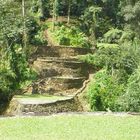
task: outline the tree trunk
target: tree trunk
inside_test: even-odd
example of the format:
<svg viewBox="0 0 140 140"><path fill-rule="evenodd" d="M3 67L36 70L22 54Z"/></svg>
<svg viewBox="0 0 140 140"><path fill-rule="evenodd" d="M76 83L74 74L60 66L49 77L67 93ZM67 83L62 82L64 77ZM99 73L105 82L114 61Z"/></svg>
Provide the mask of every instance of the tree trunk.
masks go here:
<svg viewBox="0 0 140 140"><path fill-rule="evenodd" d="M23 41L25 54L26 54L27 44L26 45L27 41L26 28L25 14L25 0L22 0L22 11L23 25Z"/></svg>
<svg viewBox="0 0 140 140"><path fill-rule="evenodd" d="M57 18L57 12L56 14L57 8L56 10L57 7L56 6L57 0L54 0L53 3L53 15L52 24L53 22L52 30L55 30L55 25Z"/></svg>
<svg viewBox="0 0 140 140"><path fill-rule="evenodd" d="M68 0L68 13L67 24L71 23L70 22L70 18L71 6L71 0Z"/></svg>

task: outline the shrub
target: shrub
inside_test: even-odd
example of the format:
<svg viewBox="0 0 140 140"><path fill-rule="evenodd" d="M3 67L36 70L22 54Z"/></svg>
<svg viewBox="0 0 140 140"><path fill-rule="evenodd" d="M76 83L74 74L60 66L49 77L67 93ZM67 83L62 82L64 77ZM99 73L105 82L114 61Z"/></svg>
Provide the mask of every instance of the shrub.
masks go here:
<svg viewBox="0 0 140 140"><path fill-rule="evenodd" d="M3 57L0 57L1 61L0 62L0 114L4 111L6 107L12 96L13 91L16 89L16 85L14 84L16 81L16 76L12 69L11 69L10 65L10 61L8 61L5 57L1 58ZM3 54L3 51L0 51L0 53L2 52Z"/></svg>
<svg viewBox="0 0 140 140"><path fill-rule="evenodd" d="M105 42L106 43L117 44L121 44L127 42L133 42L136 35L135 34L133 31L127 28L123 29L125 30L120 30L116 28L112 28L104 34L103 38L100 38L99 41L103 43Z"/></svg>
<svg viewBox="0 0 140 140"><path fill-rule="evenodd" d="M51 33L56 41L61 45L68 45L76 47L78 46L79 47L83 47L90 48L91 46L90 42L89 41L87 36L78 28L74 26L68 27L64 25L59 25L56 30L51 32Z"/></svg>
<svg viewBox="0 0 140 140"><path fill-rule="evenodd" d="M36 34L32 40L32 44L39 46L45 45L49 44L48 43L44 36L44 31L43 30L39 30L37 34Z"/></svg>
<svg viewBox="0 0 140 140"><path fill-rule="evenodd" d="M7 93L11 94L12 89L13 90L12 86L13 88L13 84L16 78L16 77L15 73L11 70L10 65L10 63L9 62L5 60L5 61L4 63L0 63L0 99L3 98L7 98L5 97L9 94ZM16 88L16 85L15 86Z"/></svg>
<svg viewBox="0 0 140 140"><path fill-rule="evenodd" d="M85 56L81 58L82 60L91 64L95 66L100 68L104 68L105 67L110 74L115 75L119 78L118 79L120 78L120 81L126 83L129 77L134 71L137 68L140 61L140 48L138 44L139 44L138 42L134 42L132 43L128 42L121 45L120 46L111 44L109 45L105 43L102 43L102 47L101 45L96 52L92 55L92 54Z"/></svg>
<svg viewBox="0 0 140 140"><path fill-rule="evenodd" d="M123 31L122 30L111 28L113 29L111 29L106 33L104 35L104 39L103 40L107 43L119 43L119 41L122 35Z"/></svg>
<svg viewBox="0 0 140 140"><path fill-rule="evenodd" d="M109 109L113 111L116 111L118 109L117 102L116 102L118 98L123 92L124 87L123 85L119 85L117 81L116 77L109 75L106 70L101 70L95 74L91 83L88 88L88 97L91 109L94 111L107 111L105 110Z"/></svg>
<svg viewBox="0 0 140 140"><path fill-rule="evenodd" d="M35 75L33 71L31 70L27 61L26 56L24 53L22 46L17 44L12 46L11 45L10 51L5 49L1 50L0 51L0 58L3 60L1 61L0 62L0 108L7 104L10 100L12 96L13 96L15 91L19 89L23 84L24 83L28 80L28 81L32 81L35 77ZM3 53L3 57L1 57L1 53L2 55ZM1 109L0 112L1 114Z"/></svg>
<svg viewBox="0 0 140 140"><path fill-rule="evenodd" d="M34 37L38 32L40 28L36 20L31 17L29 18L27 18L26 23L27 32L26 30L27 33L28 39L29 44L30 42L31 44Z"/></svg>
<svg viewBox="0 0 140 140"><path fill-rule="evenodd" d="M106 71L102 70L96 73L94 79L91 84L89 88L88 94L90 103L91 105L91 109L96 110L106 110L106 108L109 108L114 111L140 111L140 94L139 90L140 82L140 67L137 66L139 66L140 58L139 59L140 53L139 42L135 41L136 42L130 43L130 42L122 44L121 46L111 47L102 47L98 49L94 55L90 55L86 56L84 61L85 61L96 66L99 66L100 69L104 69L105 67Z"/></svg>
<svg viewBox="0 0 140 140"><path fill-rule="evenodd" d="M60 38L60 40L59 44L62 45L68 45L69 47L70 43L70 39L65 37L61 37L63 38Z"/></svg>
<svg viewBox="0 0 140 140"><path fill-rule="evenodd" d="M118 101L120 104L121 109L120 107L120 109L124 111L129 111L140 112L140 65L137 70L136 68L136 70L130 77L128 81L127 88L125 93L123 96L122 95Z"/></svg>

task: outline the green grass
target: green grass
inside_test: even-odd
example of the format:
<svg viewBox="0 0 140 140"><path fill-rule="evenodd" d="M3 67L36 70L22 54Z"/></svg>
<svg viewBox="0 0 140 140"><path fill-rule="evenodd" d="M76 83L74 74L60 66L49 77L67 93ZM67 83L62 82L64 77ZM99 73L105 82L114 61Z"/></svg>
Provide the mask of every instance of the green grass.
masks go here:
<svg viewBox="0 0 140 140"><path fill-rule="evenodd" d="M34 94L30 95L17 95L13 97L20 100L52 100L50 101L54 100L65 99L66 97L61 96L57 96L45 95Z"/></svg>
<svg viewBox="0 0 140 140"><path fill-rule="evenodd" d="M16 118L12 118L0 119L0 140L140 140L140 117L138 116L127 116L123 117L113 116L102 116L82 115L62 115L58 116L40 117Z"/></svg>

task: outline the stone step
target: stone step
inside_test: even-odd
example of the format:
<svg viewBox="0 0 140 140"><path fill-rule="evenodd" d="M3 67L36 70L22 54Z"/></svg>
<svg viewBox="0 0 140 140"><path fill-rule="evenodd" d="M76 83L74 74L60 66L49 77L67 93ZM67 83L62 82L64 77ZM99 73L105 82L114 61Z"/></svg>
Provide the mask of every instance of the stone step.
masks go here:
<svg viewBox="0 0 140 140"><path fill-rule="evenodd" d="M94 51L94 49L85 48L75 47L71 47L67 46L69 47L57 46L43 46L45 47L41 46L43 47L38 47L37 51L36 52L33 56L38 57L39 55L39 57L43 56L41 57L45 56L46 58L46 56L49 57L64 57L68 58L72 56L83 55L87 54L88 53L93 53Z"/></svg>
<svg viewBox="0 0 140 140"><path fill-rule="evenodd" d="M62 61L60 62L67 61L76 61L81 62L78 60L78 56L72 56L68 58L66 57L47 57L49 56L45 57L46 56L42 57L38 57L37 60L43 61L47 60L46 61L50 62L53 61L51 62L56 61Z"/></svg>
<svg viewBox="0 0 140 140"><path fill-rule="evenodd" d="M58 96L56 97L52 96L44 98L40 98L41 95L40 94L38 98L36 94L34 99L33 96L32 96L28 98L25 96L21 96L19 97L15 96L10 103L9 108L6 113L8 115L24 115L28 116L39 115L48 115L56 113L65 112L72 112L80 110L80 109L77 103L74 98L75 97L69 97L65 96L59 97ZM52 98L54 99L51 99Z"/></svg>
<svg viewBox="0 0 140 140"><path fill-rule="evenodd" d="M62 94L64 91L68 91L70 92L65 92L65 93L69 94L73 94L76 92L71 92L74 90L75 91L82 87L84 80L85 82L86 77L75 77L77 78L73 77L49 77L51 78L46 78L42 80L38 80L40 81L34 83L32 87L32 93L36 93L43 94L48 93L53 95L61 92Z"/></svg>
<svg viewBox="0 0 140 140"><path fill-rule="evenodd" d="M62 59L58 59L44 58L38 58L33 64L32 66L38 74L40 78L46 77L57 76L67 76L78 77L85 76L87 77L89 73L89 66L85 63L78 61L74 61Z"/></svg>
<svg viewBox="0 0 140 140"><path fill-rule="evenodd" d="M67 65L77 65L80 64L78 65L86 64L83 62L79 61L67 60L65 59L61 60L63 59L59 60L61 59L53 60L46 59L40 58L39 58L33 63L35 64L37 62L44 65L51 64L55 64L53 63L58 64L63 64L64 66Z"/></svg>
<svg viewBox="0 0 140 140"><path fill-rule="evenodd" d="M88 70L84 68L84 69L79 68L79 69L66 68L53 66L54 67L49 68L51 67L46 67L41 69L37 68L36 69L37 74L38 72L38 77L40 78L49 77L60 76L69 77L67 76L76 77L81 77L83 76L88 77L89 72L88 71Z"/></svg>
<svg viewBox="0 0 140 140"><path fill-rule="evenodd" d="M38 57L35 61L35 62L38 61L38 62L51 63L55 62L58 63L67 63L76 64L80 64L85 63L77 59L79 58L76 57L67 58L63 57Z"/></svg>
<svg viewBox="0 0 140 140"><path fill-rule="evenodd" d="M42 58L39 58L35 61L34 62L32 66L38 74L40 78L46 77L57 76L69 76L78 77L85 76L87 77L89 73L89 65L86 64L86 63L78 61L61 59Z"/></svg>

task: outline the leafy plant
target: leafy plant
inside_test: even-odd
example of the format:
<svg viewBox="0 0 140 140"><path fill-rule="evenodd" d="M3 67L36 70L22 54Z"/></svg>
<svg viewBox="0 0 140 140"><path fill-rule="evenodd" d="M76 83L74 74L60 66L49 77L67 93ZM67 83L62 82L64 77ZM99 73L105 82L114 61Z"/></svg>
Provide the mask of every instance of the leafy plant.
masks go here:
<svg viewBox="0 0 140 140"><path fill-rule="evenodd" d="M34 37L32 41L32 44L39 45L39 46L46 45L47 45L47 41L45 37L44 36L44 30L39 30L35 36Z"/></svg>
<svg viewBox="0 0 140 140"><path fill-rule="evenodd" d="M125 94L121 96L120 97L118 101L120 105L120 109L123 111L138 112L140 112L140 89L139 91L140 87L140 65L137 70L136 68L136 70L130 77L128 81L128 82Z"/></svg>
<svg viewBox="0 0 140 140"><path fill-rule="evenodd" d="M90 106L93 111L107 111L108 109L113 111L117 111L117 102L116 102L119 96L123 93L124 87L123 85L118 84L117 79L116 77L109 75L105 69L103 70L101 70L95 74L91 83L88 88L88 95Z"/></svg>
<svg viewBox="0 0 140 140"><path fill-rule="evenodd" d="M123 31L115 28L116 29L113 28L111 29L106 33L104 35L104 40L103 38L104 42L109 43L119 43L119 41L122 35Z"/></svg>
<svg viewBox="0 0 140 140"><path fill-rule="evenodd" d="M89 41L87 36L86 38L86 35L79 29L74 26L69 27L62 25L61 27L61 24L59 28L59 25L56 30L52 32L51 33L56 41L61 45L67 45L77 47L77 46L79 47L83 47L90 48L91 46L90 42Z"/></svg>

